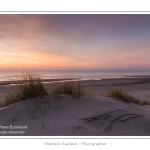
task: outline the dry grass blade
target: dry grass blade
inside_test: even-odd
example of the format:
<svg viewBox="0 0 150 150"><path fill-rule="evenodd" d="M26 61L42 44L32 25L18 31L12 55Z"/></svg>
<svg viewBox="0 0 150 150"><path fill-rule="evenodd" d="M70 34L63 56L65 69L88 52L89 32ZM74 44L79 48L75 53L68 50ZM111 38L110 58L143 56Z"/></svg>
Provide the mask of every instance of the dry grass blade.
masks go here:
<svg viewBox="0 0 150 150"><path fill-rule="evenodd" d="M73 96L73 98L80 98L81 96L85 96L86 94L86 92L80 81L78 82L72 82L56 83L53 87L51 93L58 96L59 95L64 94L68 94Z"/></svg>
<svg viewBox="0 0 150 150"><path fill-rule="evenodd" d="M122 90L118 88L115 88L111 90L106 96L115 98L123 101L129 103L136 103L142 105L150 105L150 101L143 100L139 100L139 99L133 96L123 92Z"/></svg>
<svg viewBox="0 0 150 150"><path fill-rule="evenodd" d="M40 76L37 72L31 71L23 71L19 77L17 78L18 80L19 85L17 85L17 91L16 91L12 93L7 94L5 100L0 104L2 108L3 107L4 107L20 101L28 99L34 97L38 97L43 95L47 95L48 94L43 84Z"/></svg>
<svg viewBox="0 0 150 150"><path fill-rule="evenodd" d="M18 80L22 83L19 86L19 90L22 96L22 99L26 99L39 96L46 95L48 94L43 84L42 83L40 75L38 73L31 71L25 71L27 72L23 72L19 78Z"/></svg>

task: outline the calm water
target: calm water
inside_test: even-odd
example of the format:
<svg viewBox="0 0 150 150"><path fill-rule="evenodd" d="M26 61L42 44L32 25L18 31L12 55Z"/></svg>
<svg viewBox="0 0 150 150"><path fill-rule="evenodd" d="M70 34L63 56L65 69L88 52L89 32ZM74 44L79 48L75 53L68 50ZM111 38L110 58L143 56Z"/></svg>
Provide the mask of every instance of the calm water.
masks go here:
<svg viewBox="0 0 150 150"><path fill-rule="evenodd" d="M41 70L36 71L39 72L42 76L43 79L47 79L62 78L60 79L69 78L75 78L90 79L99 79L116 78L135 77L150 77L150 70L138 70L134 71L128 70L109 70ZM4 71L0 71L0 81L6 81L16 79L16 78L20 73L22 71L10 70L2 70Z"/></svg>

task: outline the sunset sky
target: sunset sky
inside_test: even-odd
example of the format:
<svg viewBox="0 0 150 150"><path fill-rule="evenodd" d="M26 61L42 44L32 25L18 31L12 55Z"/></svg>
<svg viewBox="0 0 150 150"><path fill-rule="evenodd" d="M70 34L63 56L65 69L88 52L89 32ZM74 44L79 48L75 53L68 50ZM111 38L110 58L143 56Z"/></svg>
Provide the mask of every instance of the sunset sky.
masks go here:
<svg viewBox="0 0 150 150"><path fill-rule="evenodd" d="M108 15L101 14L95 15L82 14L77 15L73 14L62 14L54 15L50 14L44 15L16 15L14 14L8 15L0 14L0 69L27 69L31 68L60 70L67 69L75 70L80 69L89 70L87 69L118 70L128 70L132 69L137 70L150 70L150 15L137 15L139 14L121 15L114 14Z"/></svg>

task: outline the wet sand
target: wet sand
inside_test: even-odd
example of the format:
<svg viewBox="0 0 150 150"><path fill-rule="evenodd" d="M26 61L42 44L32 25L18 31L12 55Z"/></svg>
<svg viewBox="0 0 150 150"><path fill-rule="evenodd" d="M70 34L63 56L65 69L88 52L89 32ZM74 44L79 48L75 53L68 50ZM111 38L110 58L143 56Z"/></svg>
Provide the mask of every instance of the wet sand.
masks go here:
<svg viewBox="0 0 150 150"><path fill-rule="evenodd" d="M4 129L0 128L0 136L13 136L17 135L38 136L150 136L149 124L150 126L150 117L149 113L150 107L149 105L141 105L133 103L128 103L121 101L108 97L104 97L111 88L117 87L121 88L126 92L144 100L150 100L150 78L126 78L124 79L115 79L95 80L91 80L81 81L85 88L89 88L94 96L88 97L86 96L79 99L72 99L70 95L62 94L61 101L57 101L54 99L50 99L49 95L39 98L33 98L23 101L16 103L6 107L0 108L0 123L2 127L9 126L13 124L15 126L19 125L23 126L27 126L27 130L25 130L25 134L7 134L3 133ZM15 92L16 86L9 86L4 84L0 86L0 98L2 99L5 92L5 96L9 91ZM46 83L45 85L48 91L54 83Z"/></svg>
<svg viewBox="0 0 150 150"><path fill-rule="evenodd" d="M81 80L83 86L89 90L90 90L92 95L101 96L106 96L108 92L112 89L116 87L120 88L125 92L134 96L142 100L150 100L150 78L114 78L116 79L111 79L93 80L87 80L83 81ZM0 101L7 93L8 92L13 92L16 88L16 86L14 85L9 85L11 84L15 84L18 82L12 82L6 81L2 83L0 83ZM45 82L46 82L45 85L48 90L56 83L51 83L53 82L58 81L60 82L64 80L64 79L46 79L42 81ZM65 81L69 81L70 79L65 79ZM76 79L71 79L71 80L75 80Z"/></svg>
<svg viewBox="0 0 150 150"><path fill-rule="evenodd" d="M114 87L120 88L125 92L134 96L140 99L146 100L150 100L150 78L119 78L121 79L118 78L114 79L106 79L94 81L95 80L85 81L83 82L84 86L90 89L93 94L94 95L98 95L103 96L107 95L107 94L111 89L116 88Z"/></svg>

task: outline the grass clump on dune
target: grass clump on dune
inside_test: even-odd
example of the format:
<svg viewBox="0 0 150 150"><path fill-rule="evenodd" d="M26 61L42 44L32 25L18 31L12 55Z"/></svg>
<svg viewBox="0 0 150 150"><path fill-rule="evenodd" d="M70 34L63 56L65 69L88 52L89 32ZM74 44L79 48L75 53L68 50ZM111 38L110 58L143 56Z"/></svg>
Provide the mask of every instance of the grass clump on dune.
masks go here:
<svg viewBox="0 0 150 150"><path fill-rule="evenodd" d="M133 96L123 92L120 88L115 88L111 90L106 96L118 99L128 103L136 103L142 105L150 105L150 101L143 100L139 100L139 99Z"/></svg>
<svg viewBox="0 0 150 150"><path fill-rule="evenodd" d="M144 100L142 100L142 102L141 100L139 104L142 105L150 105L150 101Z"/></svg>
<svg viewBox="0 0 150 150"><path fill-rule="evenodd" d="M18 85L15 86L17 87L15 91L8 93L7 94L3 102L0 103L0 107L3 107L8 106L17 102L32 98L50 94L50 96L55 95L59 100L61 95L62 94L68 94L72 96L74 98L79 98L86 95L86 92L80 81L74 82L69 82L55 83L50 92L48 93L42 82L41 76L36 72L32 71L24 71L17 77L17 81Z"/></svg>
<svg viewBox="0 0 150 150"><path fill-rule="evenodd" d="M128 94L123 92L122 90L118 88L115 88L111 90L107 95L109 97L111 97L116 98L125 102L132 103L130 102L138 103L139 100L136 98Z"/></svg>
<svg viewBox="0 0 150 150"><path fill-rule="evenodd" d="M17 77L17 78L19 85L17 85L17 90L15 92L7 94L5 100L0 105L2 107L4 107L20 101L35 97L42 96L42 95L46 95L48 94L43 84L42 83L41 78L39 74L33 71L25 71L21 73L19 77Z"/></svg>
<svg viewBox="0 0 150 150"><path fill-rule="evenodd" d="M57 83L54 85L51 91L52 94L58 96L62 94L68 94L73 96L73 98L80 98L81 96L85 96L86 94L86 92L80 81L75 81L77 82L71 82Z"/></svg>
<svg viewBox="0 0 150 150"><path fill-rule="evenodd" d="M41 78L39 74L35 72L29 71L25 71L27 72L23 72L19 78L19 81L21 81L21 84L19 86L19 90L21 94L22 98L22 99L26 99L34 97L43 96L41 95L46 95L48 94L41 80Z"/></svg>

